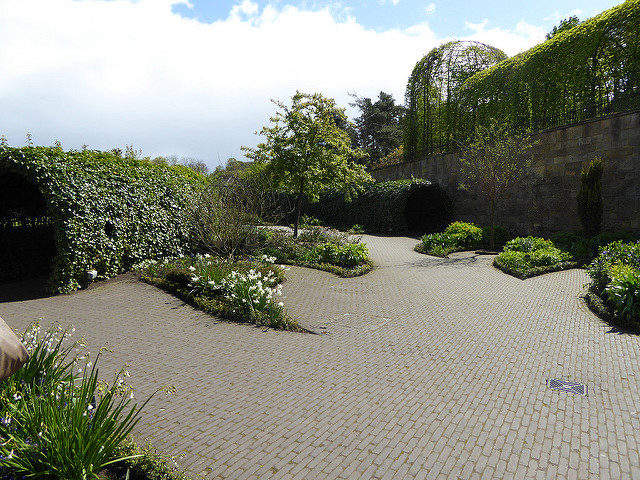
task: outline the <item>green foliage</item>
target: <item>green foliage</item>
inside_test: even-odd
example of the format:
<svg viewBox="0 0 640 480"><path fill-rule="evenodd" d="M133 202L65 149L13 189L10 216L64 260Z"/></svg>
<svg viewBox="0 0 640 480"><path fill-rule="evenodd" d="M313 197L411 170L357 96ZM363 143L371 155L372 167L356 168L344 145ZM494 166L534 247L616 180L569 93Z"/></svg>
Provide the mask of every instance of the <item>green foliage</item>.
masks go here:
<svg viewBox="0 0 640 480"><path fill-rule="evenodd" d="M533 252L538 250L551 249L555 247L552 241L537 237L530 236L526 237L518 237L505 243L504 251L524 252L525 253Z"/></svg>
<svg viewBox="0 0 640 480"><path fill-rule="evenodd" d="M454 222L447 227L444 231L445 234L449 236L454 244L462 248L477 248L480 244L482 240L482 229L472 223L458 222Z"/></svg>
<svg viewBox="0 0 640 480"><path fill-rule="evenodd" d="M551 31L545 35L546 41L554 37L559 34L567 31L578 25L581 22L577 16L571 16L568 18L562 19L558 25L553 27L552 31Z"/></svg>
<svg viewBox="0 0 640 480"><path fill-rule="evenodd" d="M416 247L416 251L427 254L441 257L445 257L450 253L457 251L458 249L450 236L442 232L439 233L427 234L421 237L421 243Z"/></svg>
<svg viewBox="0 0 640 480"><path fill-rule="evenodd" d="M443 232L438 233L428 234L421 237L421 242L416 250L420 252L436 256L446 257L450 253L457 251L461 251L478 248L482 244L483 230L472 223L458 222L451 223Z"/></svg>
<svg viewBox="0 0 640 480"><path fill-rule="evenodd" d="M455 141L460 139L459 130L469 129L469 125L462 122L468 121L468 113L460 103L460 90L465 81L477 73L490 67L507 58L502 50L477 42L451 41L433 49L416 64L408 81L405 98L407 108L404 147L404 152L406 160L415 160L440 151L450 149Z"/></svg>
<svg viewBox="0 0 640 480"><path fill-rule="evenodd" d="M341 245L337 245L334 243L323 243L313 248L308 254L307 259L312 262L316 261L319 263L327 263L342 267L351 268L368 261L368 249L365 244L355 243L349 243Z"/></svg>
<svg viewBox="0 0 640 480"><path fill-rule="evenodd" d="M370 98L363 98L353 95L355 101L350 105L356 107L360 110L360 115L354 120L356 135L355 139L358 146L367 154L367 165L377 165L381 159L386 157L401 146L403 135L401 126L404 110L403 105L396 105L393 96L381 91L378 98L374 103Z"/></svg>
<svg viewBox="0 0 640 480"><path fill-rule="evenodd" d="M573 17L565 20L549 34L545 42L509 59L501 52L487 45L451 42L433 50L417 63L408 81L405 102L407 108L404 149L407 160L416 160L441 151L455 149L457 143L465 143L472 137L477 125L487 125L497 117L513 131L528 129L534 132L615 112L632 111L640 106L640 23L640 0L628 0L582 23Z"/></svg>
<svg viewBox="0 0 640 480"><path fill-rule="evenodd" d="M563 251L555 246L552 241L541 238L528 236L530 237L518 237L507 242L502 253L495 258L494 265L507 273L522 279L546 273L575 267L576 265L569 253Z"/></svg>
<svg viewBox="0 0 640 480"><path fill-rule="evenodd" d="M640 269L623 264L616 264L611 267L610 272L611 282L604 288L609 302L612 306L618 317L623 323L630 324L640 325Z"/></svg>
<svg viewBox="0 0 640 480"><path fill-rule="evenodd" d="M308 204L306 208L313 215L323 220L326 224L345 229L357 223L368 232L400 234L410 232L430 232L442 230L450 221L452 208L450 200L444 191L436 184L423 180L412 179L387 182L378 182L366 185L363 191L349 201L345 200L344 195L339 191L324 195L318 202Z"/></svg>
<svg viewBox="0 0 640 480"><path fill-rule="evenodd" d="M22 340L32 354L24 369L0 385L0 437L4 440L0 445L0 475L11 480L21 478L25 475L35 478L61 478L71 480L84 480L96 477L107 465L123 460L117 449L138 422L141 407L133 405L129 390L122 382L121 374L116 375L111 386L100 384L98 380L97 356L93 364L77 354L72 353L80 345L74 344L63 348L62 343L67 335L53 329L41 336L37 324L24 333Z"/></svg>
<svg viewBox="0 0 640 480"><path fill-rule="evenodd" d="M456 137L463 139L468 137L476 123L487 124L491 118L500 118L512 129L526 128L536 131L619 111L627 111L640 106L640 38L637 34L640 29L640 0L627 1L557 35L525 52L503 61L474 75L463 84L459 92L460 108L464 113Z"/></svg>
<svg viewBox="0 0 640 480"><path fill-rule="evenodd" d="M265 229L263 246L260 251L266 256L271 257L278 263L296 265L328 271L343 277L351 277L361 275L368 272L372 268L372 264L368 256L368 250L365 244L359 243L359 239L352 240L348 235L332 229L315 226L301 232L298 238L294 238L289 232Z"/></svg>
<svg viewBox="0 0 640 480"><path fill-rule="evenodd" d="M53 230L56 252L50 279L51 289L57 292L69 292L80 287L86 270L96 269L100 278L107 278L129 269L132 265L144 259L178 255L190 249L189 232L190 228L186 208L191 198L206 182L205 178L184 166L154 165L145 160L118 157L111 153L87 150L66 152L59 148L29 147L19 149L0 146L0 176L9 173L18 174L37 187L44 199L47 215Z"/></svg>
<svg viewBox="0 0 640 480"><path fill-rule="evenodd" d="M259 144L256 149L244 148L247 156L259 164L263 164L278 187L297 195L294 235L296 237L303 199L317 200L322 192L332 189L342 191L347 198L371 179L364 166L356 162L363 154L360 150L352 148L348 132L339 126L346 123L346 117L343 109L336 107L334 100L325 98L319 94L305 94L298 92L292 97L292 105L288 106L281 102L274 102L280 110L271 119L271 126L263 127L261 134L266 137L266 142Z"/></svg>
<svg viewBox="0 0 640 480"><path fill-rule="evenodd" d="M636 329L640 328L640 242L628 243L621 241L616 241L601 248L599 254L588 267L587 271L591 279L589 305L596 309L599 314L610 320Z"/></svg>
<svg viewBox="0 0 640 480"><path fill-rule="evenodd" d="M581 187L577 196L578 210L583 229L586 235L591 237L597 235L601 231L603 206L601 188L601 181L603 173L603 164L601 159L595 158L589 165L587 169L582 172L581 177Z"/></svg>
<svg viewBox="0 0 640 480"><path fill-rule="evenodd" d="M635 269L640 269L640 242L632 243L625 243L622 241L615 241L601 248L599 254L591 263L587 268L587 272L592 280L590 288L597 295L602 296L606 287L611 281L611 268L617 264L621 264L629 266Z"/></svg>
<svg viewBox="0 0 640 480"><path fill-rule="evenodd" d="M127 440L120 444L116 451L118 456L123 457L128 457L128 459L108 466L105 472L105 477L109 480L190 480L178 467L173 459L164 455L158 453L154 448L149 445L143 448L138 447L132 440Z"/></svg>
<svg viewBox="0 0 640 480"><path fill-rule="evenodd" d="M289 330L300 330L297 322L286 315L282 303L274 300L281 292L280 284L284 281L284 272L281 267L270 265L276 259L264 256L261 262L248 260L234 261L212 257L208 255L197 255L193 257L184 257L158 262L153 261L142 267L142 279L165 289L188 301L198 308L212 314L233 320Z"/></svg>

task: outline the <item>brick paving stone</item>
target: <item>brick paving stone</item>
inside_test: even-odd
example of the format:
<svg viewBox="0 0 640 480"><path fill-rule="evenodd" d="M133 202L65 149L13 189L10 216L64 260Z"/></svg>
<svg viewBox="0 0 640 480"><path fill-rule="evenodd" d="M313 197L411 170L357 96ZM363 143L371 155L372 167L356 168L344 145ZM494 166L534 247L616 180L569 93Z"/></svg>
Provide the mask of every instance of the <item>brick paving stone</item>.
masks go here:
<svg viewBox="0 0 640 480"><path fill-rule="evenodd" d="M588 279L583 270L569 270L521 281L492 268L490 257L461 252L443 260L413 252L414 239L364 236L377 268L363 277L343 279L327 273L292 267L282 291L288 312L319 335L284 332L222 321L197 311L173 297L128 275L82 292L47 298L19 299L0 303L0 316L19 331L38 318L44 327L54 322L75 326L93 352L104 346L114 350L101 358L101 372L112 373L128 363L137 398L142 400L160 387L175 386L174 396L158 395L148 404L134 436L178 457L175 461L195 478L247 479L496 478L640 478L640 364L640 337L618 334L590 312L581 297ZM582 397L547 389L547 378L560 378L587 383L590 395ZM4 284L1 297L21 286Z"/></svg>

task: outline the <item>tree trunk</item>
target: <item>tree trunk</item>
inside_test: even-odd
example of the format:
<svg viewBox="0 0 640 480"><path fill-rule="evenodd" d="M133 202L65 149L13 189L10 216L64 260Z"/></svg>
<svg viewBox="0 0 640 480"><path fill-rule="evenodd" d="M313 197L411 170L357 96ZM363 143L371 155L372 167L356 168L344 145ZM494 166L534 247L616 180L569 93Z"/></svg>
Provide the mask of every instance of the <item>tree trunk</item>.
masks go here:
<svg viewBox="0 0 640 480"><path fill-rule="evenodd" d="M304 179L301 179L300 184L296 205L294 223L294 230L293 234L294 238L298 238L298 230L301 213L304 193Z"/></svg>

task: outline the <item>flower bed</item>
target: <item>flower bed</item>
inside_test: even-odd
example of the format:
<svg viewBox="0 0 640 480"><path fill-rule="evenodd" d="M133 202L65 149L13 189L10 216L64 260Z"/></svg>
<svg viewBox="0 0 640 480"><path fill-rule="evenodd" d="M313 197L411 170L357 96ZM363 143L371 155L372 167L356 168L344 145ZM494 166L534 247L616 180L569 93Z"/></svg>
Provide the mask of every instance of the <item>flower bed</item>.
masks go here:
<svg viewBox="0 0 640 480"><path fill-rule="evenodd" d="M592 280L587 297L588 304L594 311L602 317L613 322L635 330L640 330L640 242L628 243L618 241L609 244L602 248L599 254L588 267L587 271Z"/></svg>
<svg viewBox="0 0 640 480"><path fill-rule="evenodd" d="M551 272L574 268L578 265L569 253L559 249L549 240L530 236L528 237L518 237L506 243L504 251L494 259L494 266L505 272L518 278L523 279Z"/></svg>
<svg viewBox="0 0 640 480"><path fill-rule="evenodd" d="M276 302L276 297L281 294L281 284L284 280L284 268L272 264L275 258L263 255L260 261L253 260L229 261L207 255L199 255L192 257L183 257L161 261L150 261L138 266L141 271L142 280L160 287L179 297L197 308L217 316L237 321L296 331L300 329L296 321L285 314L283 302Z"/></svg>
<svg viewBox="0 0 640 480"><path fill-rule="evenodd" d="M297 240L287 231L263 229L261 253L273 258L276 263L294 265L328 271L342 277L352 277L362 275L370 271L374 267L368 256L368 248L357 239L352 239L349 235L333 229L318 226L314 226L301 232Z"/></svg>

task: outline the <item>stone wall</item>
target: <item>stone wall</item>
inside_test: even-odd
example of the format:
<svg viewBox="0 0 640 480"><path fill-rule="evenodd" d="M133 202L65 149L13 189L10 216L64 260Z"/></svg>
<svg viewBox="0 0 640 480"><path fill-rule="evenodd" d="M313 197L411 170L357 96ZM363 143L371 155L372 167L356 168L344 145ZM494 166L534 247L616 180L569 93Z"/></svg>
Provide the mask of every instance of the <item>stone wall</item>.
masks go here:
<svg viewBox="0 0 640 480"><path fill-rule="evenodd" d="M507 195L499 208L498 223L520 234L548 234L562 230L577 230L581 228L577 210L576 196L580 187L580 175L582 168L597 156L604 160L604 169L602 190L604 207L603 226L604 230L628 230L640 233L640 111L620 114L542 132L534 137L538 142L531 152L533 159L530 175L522 184ZM454 216L456 220L471 221L482 224L488 224L488 207L484 201L458 189L458 154L432 155L419 161L385 167L372 171L373 176L378 180L392 180L415 177L427 179L440 184L451 196L454 202Z"/></svg>

